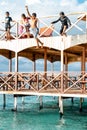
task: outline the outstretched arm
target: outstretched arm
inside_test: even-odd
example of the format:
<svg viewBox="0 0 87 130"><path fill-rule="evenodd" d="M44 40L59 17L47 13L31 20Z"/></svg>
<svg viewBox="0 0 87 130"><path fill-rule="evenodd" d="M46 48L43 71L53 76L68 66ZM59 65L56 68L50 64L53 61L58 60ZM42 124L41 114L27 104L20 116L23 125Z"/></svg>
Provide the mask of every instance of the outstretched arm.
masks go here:
<svg viewBox="0 0 87 130"><path fill-rule="evenodd" d="M69 18L67 16L67 21L71 27L71 22Z"/></svg>
<svg viewBox="0 0 87 130"><path fill-rule="evenodd" d="M31 15L29 11L28 6L25 6L25 8L29 17L31 17Z"/></svg>
<svg viewBox="0 0 87 130"><path fill-rule="evenodd" d="M60 21L60 17L58 20L51 22L51 24L54 24Z"/></svg>

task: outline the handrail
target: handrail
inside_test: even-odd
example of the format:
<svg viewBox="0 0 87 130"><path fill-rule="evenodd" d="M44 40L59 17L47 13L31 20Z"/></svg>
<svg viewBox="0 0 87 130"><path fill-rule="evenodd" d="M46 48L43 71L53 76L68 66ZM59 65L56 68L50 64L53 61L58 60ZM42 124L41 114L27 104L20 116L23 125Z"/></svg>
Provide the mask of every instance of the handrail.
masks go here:
<svg viewBox="0 0 87 130"><path fill-rule="evenodd" d="M39 22L41 25L41 27L45 27L43 26L48 27L38 36L40 37L49 29L50 29L58 36L60 36L59 31L58 32L57 28L53 28L51 24L49 23L51 22L47 22L47 19L52 21L52 19L57 17L60 15L51 15L53 16L48 16L38 17L39 21ZM77 19L75 19L75 22L70 21L72 22L72 24L66 31L66 33L70 31L71 29L75 28L79 30L80 32L85 33L86 33L86 29L85 31L80 27L77 25L84 17L85 15L87 18L87 12L76 12L72 13L66 14L66 16L74 16L72 17L79 15L79 20L77 16ZM18 21L15 22L13 22L11 29L11 37L14 39L19 39L25 35L26 31L24 29L23 31L20 35L18 31L19 30L19 26L25 27ZM1 20L0 22L0 40L4 40L5 38L5 32L3 24L4 24ZM45 18L45 22L44 20Z"/></svg>
<svg viewBox="0 0 87 130"><path fill-rule="evenodd" d="M61 94L70 94L74 93L81 94L87 94L87 90L86 86L87 82L87 72L83 72L79 71L80 72L73 71L69 72L65 71L66 72L32 72L28 73L24 72L1 72L0 75L0 91L10 91L14 92L18 91L23 92L24 90L24 92L28 91L36 93L42 93L46 92L49 93L51 92L55 94L56 93ZM76 78L73 78L74 77Z"/></svg>

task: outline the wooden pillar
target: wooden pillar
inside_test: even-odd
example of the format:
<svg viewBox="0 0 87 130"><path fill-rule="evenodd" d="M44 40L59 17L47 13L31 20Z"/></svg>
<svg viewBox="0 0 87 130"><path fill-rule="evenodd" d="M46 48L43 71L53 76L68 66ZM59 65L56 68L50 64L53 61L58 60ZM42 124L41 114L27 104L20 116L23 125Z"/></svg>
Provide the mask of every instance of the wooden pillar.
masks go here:
<svg viewBox="0 0 87 130"><path fill-rule="evenodd" d="M64 54L63 50L61 50L61 72L64 71L64 58L63 54Z"/></svg>
<svg viewBox="0 0 87 130"><path fill-rule="evenodd" d="M9 72L12 72L12 60L11 55L11 51L9 51Z"/></svg>
<svg viewBox="0 0 87 130"><path fill-rule="evenodd" d="M53 73L54 72L54 68L53 57L51 57L51 72Z"/></svg>
<svg viewBox="0 0 87 130"><path fill-rule="evenodd" d="M33 72L37 71L36 70L36 63L35 58L35 54L33 54Z"/></svg>
<svg viewBox="0 0 87 130"><path fill-rule="evenodd" d="M45 48L44 51L44 78L47 78L47 48ZM40 109L44 108L43 107L43 99L41 95L39 98L40 105Z"/></svg>
<svg viewBox="0 0 87 130"><path fill-rule="evenodd" d="M36 61L33 61L33 72L37 71L36 70Z"/></svg>
<svg viewBox="0 0 87 130"><path fill-rule="evenodd" d="M9 59L9 72L12 72L12 59Z"/></svg>
<svg viewBox="0 0 87 130"><path fill-rule="evenodd" d="M81 66L81 71L84 72L85 70L85 66L86 68L85 64L86 60L86 51L85 46L82 51L82 55Z"/></svg>
<svg viewBox="0 0 87 130"><path fill-rule="evenodd" d="M66 76L68 76L68 60L67 53L65 53L65 68L64 66L65 70L66 74L65 72ZM66 77L65 84L65 88L69 87L68 84L67 78Z"/></svg>
<svg viewBox="0 0 87 130"><path fill-rule="evenodd" d="M66 51L65 53L65 66L66 76L68 76L68 57ZM67 82L65 84L67 89L68 86L69 88L67 78L65 82ZM72 105L74 103L73 96L71 99Z"/></svg>
<svg viewBox="0 0 87 130"><path fill-rule="evenodd" d="M16 24L16 36L18 39L18 32L19 30L18 25L18 21Z"/></svg>
<svg viewBox="0 0 87 130"><path fill-rule="evenodd" d="M64 83L63 85L63 79L64 67L64 58L63 54L64 54L63 50L61 50L61 92L62 94L64 87L63 89L64 85L63 87Z"/></svg>
<svg viewBox="0 0 87 130"><path fill-rule="evenodd" d="M82 51L82 55L81 66L82 75L86 74L85 73L86 63L85 65L86 61L86 51L85 46ZM85 89L85 84L82 84L82 88L84 92ZM84 77L83 80L85 80Z"/></svg>
<svg viewBox="0 0 87 130"><path fill-rule="evenodd" d="M44 51L44 72L46 75L47 69L47 48L45 48Z"/></svg>
<svg viewBox="0 0 87 130"><path fill-rule="evenodd" d="M6 105L6 96L7 95L3 94L3 109L5 109Z"/></svg>
<svg viewBox="0 0 87 130"><path fill-rule="evenodd" d="M40 111L43 107L43 97L41 96L39 96L40 108L39 106Z"/></svg>
<svg viewBox="0 0 87 130"><path fill-rule="evenodd" d="M18 82L17 79L18 65L18 53L16 51L15 56L15 92L17 89ZM14 111L17 111L17 97L18 96L14 95Z"/></svg>
<svg viewBox="0 0 87 130"><path fill-rule="evenodd" d="M51 71L53 74L54 70L54 64L55 63L51 62Z"/></svg>
<svg viewBox="0 0 87 130"><path fill-rule="evenodd" d="M82 110L83 98L80 98L80 112L82 112Z"/></svg>
<svg viewBox="0 0 87 130"><path fill-rule="evenodd" d="M22 98L22 104L24 104L24 95Z"/></svg>
<svg viewBox="0 0 87 130"><path fill-rule="evenodd" d="M86 14L86 40L87 38L87 12Z"/></svg>
<svg viewBox="0 0 87 130"><path fill-rule="evenodd" d="M17 96L14 96L14 111L17 111Z"/></svg>
<svg viewBox="0 0 87 130"><path fill-rule="evenodd" d="M65 71L68 71L68 57L66 52L65 55Z"/></svg>
<svg viewBox="0 0 87 130"><path fill-rule="evenodd" d="M60 118L62 118L63 114L63 99L60 95L59 98L59 106Z"/></svg>
<svg viewBox="0 0 87 130"><path fill-rule="evenodd" d="M61 50L61 94L63 91L63 79L64 67L64 58L63 54L64 54L63 50ZM59 106L60 112L59 110L60 114L60 117L64 116L63 115L63 99L60 95L59 97Z"/></svg>
<svg viewBox="0 0 87 130"><path fill-rule="evenodd" d="M85 46L82 51L81 66L81 69L82 73L80 74L84 75L85 74L86 66L86 51ZM82 110L83 98L80 98L80 113ZM82 90L84 93L85 89L85 84L82 84ZM84 78L81 80L86 80Z"/></svg>
<svg viewBox="0 0 87 130"><path fill-rule="evenodd" d="M16 51L15 56L15 72L18 72L18 53Z"/></svg>

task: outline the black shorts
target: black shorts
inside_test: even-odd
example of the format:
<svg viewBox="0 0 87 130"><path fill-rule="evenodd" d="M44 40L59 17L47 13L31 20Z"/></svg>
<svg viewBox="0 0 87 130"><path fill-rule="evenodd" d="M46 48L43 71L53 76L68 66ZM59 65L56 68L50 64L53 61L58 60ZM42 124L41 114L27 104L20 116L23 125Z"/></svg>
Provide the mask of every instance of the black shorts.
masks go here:
<svg viewBox="0 0 87 130"><path fill-rule="evenodd" d="M8 24L6 24L5 27L5 31L7 31L11 29L11 26Z"/></svg>
<svg viewBox="0 0 87 130"><path fill-rule="evenodd" d="M62 27L61 25L60 34L64 33L63 32L64 26L66 26L66 30L68 27L68 25L64 25Z"/></svg>

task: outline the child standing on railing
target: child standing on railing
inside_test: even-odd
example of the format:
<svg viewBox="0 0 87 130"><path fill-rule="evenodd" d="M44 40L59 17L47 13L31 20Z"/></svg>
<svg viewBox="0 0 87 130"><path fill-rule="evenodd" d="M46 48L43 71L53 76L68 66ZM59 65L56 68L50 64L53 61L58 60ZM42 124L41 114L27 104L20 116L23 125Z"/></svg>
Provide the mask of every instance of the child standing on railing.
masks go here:
<svg viewBox="0 0 87 130"><path fill-rule="evenodd" d="M24 32L22 31L25 30L24 36L25 35L27 35L27 38L30 38L30 32L29 34L30 28L29 18L30 19L28 16L27 18L25 14L22 14L21 17L21 24L20 28L21 26L20 31Z"/></svg>
<svg viewBox="0 0 87 130"><path fill-rule="evenodd" d="M33 34L33 35L36 40L37 44L37 49L39 46L39 42L43 48L43 43L39 40L37 36L38 36L39 32L38 25L37 27L38 22L38 18L36 17L36 13L32 13L32 16L30 13L28 9L28 6L25 6L27 13L30 18L30 33Z"/></svg>
<svg viewBox="0 0 87 130"><path fill-rule="evenodd" d="M9 14L8 10L5 14L6 15L5 18L5 26L6 36L6 40L10 40L11 36L10 37L10 32L12 19L9 15Z"/></svg>
<svg viewBox="0 0 87 130"><path fill-rule="evenodd" d="M58 20L52 22L51 24L54 24L60 21L62 25L60 30L60 34L63 36L64 34L66 37L66 31L68 28L68 23L71 27L71 22L67 16L65 16L64 12L60 12L60 16Z"/></svg>
<svg viewBox="0 0 87 130"><path fill-rule="evenodd" d="M30 38L30 33L29 32L30 26L29 21L29 17L25 17L27 16L24 14L23 15L22 13L21 18L20 24L19 31L20 36L21 34L26 35L27 35L27 38ZM23 33L23 31L25 31L24 34Z"/></svg>

